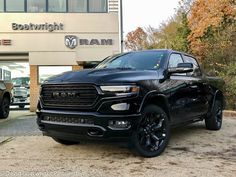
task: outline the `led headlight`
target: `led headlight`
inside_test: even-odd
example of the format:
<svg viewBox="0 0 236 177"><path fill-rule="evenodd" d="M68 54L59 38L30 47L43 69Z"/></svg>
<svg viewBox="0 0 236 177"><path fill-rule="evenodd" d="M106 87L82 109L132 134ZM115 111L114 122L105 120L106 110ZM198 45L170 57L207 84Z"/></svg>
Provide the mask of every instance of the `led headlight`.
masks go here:
<svg viewBox="0 0 236 177"><path fill-rule="evenodd" d="M134 95L139 93L140 88L138 86L132 85L124 85L120 86L102 86L100 87L104 94L105 93L112 93L116 95L117 96L121 96Z"/></svg>

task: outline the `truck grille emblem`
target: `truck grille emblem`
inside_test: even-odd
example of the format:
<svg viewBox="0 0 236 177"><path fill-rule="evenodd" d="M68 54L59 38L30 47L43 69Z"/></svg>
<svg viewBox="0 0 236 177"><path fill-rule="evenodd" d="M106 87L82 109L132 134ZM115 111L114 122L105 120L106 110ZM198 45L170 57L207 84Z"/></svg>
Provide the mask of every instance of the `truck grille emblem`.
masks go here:
<svg viewBox="0 0 236 177"><path fill-rule="evenodd" d="M58 98L56 99L63 98L79 98L79 94L75 92L53 92L52 95L53 98Z"/></svg>

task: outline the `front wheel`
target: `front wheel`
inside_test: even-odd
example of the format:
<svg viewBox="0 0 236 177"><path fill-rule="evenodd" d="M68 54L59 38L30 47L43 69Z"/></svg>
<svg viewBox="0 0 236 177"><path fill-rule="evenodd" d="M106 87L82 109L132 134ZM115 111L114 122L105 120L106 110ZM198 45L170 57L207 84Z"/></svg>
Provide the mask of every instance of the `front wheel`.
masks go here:
<svg viewBox="0 0 236 177"><path fill-rule="evenodd" d="M214 105L213 110L210 116L205 119L205 121L206 129L211 130L220 130L222 126L223 109L223 107L221 101L217 100L216 101Z"/></svg>
<svg viewBox="0 0 236 177"><path fill-rule="evenodd" d="M5 119L9 116L10 108L10 101L7 97L3 97L3 98L0 108L0 119Z"/></svg>
<svg viewBox="0 0 236 177"><path fill-rule="evenodd" d="M168 143L170 135L170 128L168 118L166 114L163 110L163 109L155 105L147 105L143 110L142 115L142 119L137 128L133 133L132 137L132 141L135 149L141 156L148 157L155 157L161 154L165 149Z"/></svg>

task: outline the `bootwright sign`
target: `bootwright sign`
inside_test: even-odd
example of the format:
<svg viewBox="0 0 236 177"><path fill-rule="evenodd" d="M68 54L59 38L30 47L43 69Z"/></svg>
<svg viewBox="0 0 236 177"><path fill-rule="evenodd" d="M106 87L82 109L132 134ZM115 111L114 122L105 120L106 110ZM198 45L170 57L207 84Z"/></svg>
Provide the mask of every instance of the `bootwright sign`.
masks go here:
<svg viewBox="0 0 236 177"><path fill-rule="evenodd" d="M28 24L24 24L12 23L12 30L17 31L21 31L25 30L30 31L40 31L45 30L51 32L55 31L59 31L64 30L64 25L62 23L58 23L54 22L55 23L51 23L37 24L30 23Z"/></svg>

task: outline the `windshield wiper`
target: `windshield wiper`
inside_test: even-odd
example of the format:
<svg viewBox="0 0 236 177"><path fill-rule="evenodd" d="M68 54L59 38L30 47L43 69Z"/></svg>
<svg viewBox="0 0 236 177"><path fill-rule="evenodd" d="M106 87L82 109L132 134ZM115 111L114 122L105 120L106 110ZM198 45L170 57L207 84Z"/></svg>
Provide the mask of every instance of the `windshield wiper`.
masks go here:
<svg viewBox="0 0 236 177"><path fill-rule="evenodd" d="M127 70L131 70L136 68L126 67L116 67L118 68L113 68L116 69Z"/></svg>

